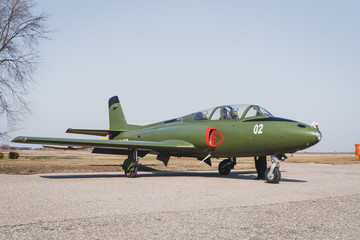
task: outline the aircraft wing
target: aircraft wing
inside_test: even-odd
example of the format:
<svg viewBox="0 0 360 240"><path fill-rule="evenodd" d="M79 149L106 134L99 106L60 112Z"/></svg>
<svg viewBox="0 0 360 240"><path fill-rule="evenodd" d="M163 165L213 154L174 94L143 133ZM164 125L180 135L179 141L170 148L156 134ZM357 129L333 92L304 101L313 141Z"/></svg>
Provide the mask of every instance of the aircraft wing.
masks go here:
<svg viewBox="0 0 360 240"><path fill-rule="evenodd" d="M135 148L139 150L169 151L174 150L190 150L196 148L192 144L184 141L176 140L170 140L159 142L147 141L143 141L111 140L99 140L79 139L57 138L28 137L24 136L20 136L13 139L12 142L18 143L37 144L45 144L67 146L79 146L91 148L94 147L98 148L113 149L124 149Z"/></svg>

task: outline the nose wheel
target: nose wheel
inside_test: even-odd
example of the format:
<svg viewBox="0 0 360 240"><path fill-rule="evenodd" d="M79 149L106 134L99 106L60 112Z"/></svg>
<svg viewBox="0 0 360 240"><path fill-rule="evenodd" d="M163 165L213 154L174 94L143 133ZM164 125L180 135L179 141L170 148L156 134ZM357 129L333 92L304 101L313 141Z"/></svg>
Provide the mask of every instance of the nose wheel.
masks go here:
<svg viewBox="0 0 360 240"><path fill-rule="evenodd" d="M234 169L234 167L236 164L236 158L229 158L227 159L226 159L220 162L219 167L218 165L218 170L221 176L222 175L229 175L231 171L231 169Z"/></svg>
<svg viewBox="0 0 360 240"><path fill-rule="evenodd" d="M278 183L280 181L281 177L281 173L279 169L280 168L275 168L272 174L270 174L270 172L271 168L267 168L265 172L265 180L269 183Z"/></svg>
<svg viewBox="0 0 360 240"><path fill-rule="evenodd" d="M265 174L265 180L269 183L277 183L279 182L281 178L280 165L280 161L281 160L284 161L287 157L285 155L275 156L277 155L272 155L271 158L272 163L271 167L266 169ZM279 157L280 159L279 161Z"/></svg>

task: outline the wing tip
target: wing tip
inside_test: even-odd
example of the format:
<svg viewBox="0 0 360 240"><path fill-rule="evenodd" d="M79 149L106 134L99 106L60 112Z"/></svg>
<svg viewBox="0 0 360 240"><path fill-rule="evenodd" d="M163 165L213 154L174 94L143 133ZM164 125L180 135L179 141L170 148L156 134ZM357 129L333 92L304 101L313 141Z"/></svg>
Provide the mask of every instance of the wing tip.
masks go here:
<svg viewBox="0 0 360 240"><path fill-rule="evenodd" d="M26 137L22 136L17 136L19 137L15 137L11 142L18 143L26 143L27 139Z"/></svg>

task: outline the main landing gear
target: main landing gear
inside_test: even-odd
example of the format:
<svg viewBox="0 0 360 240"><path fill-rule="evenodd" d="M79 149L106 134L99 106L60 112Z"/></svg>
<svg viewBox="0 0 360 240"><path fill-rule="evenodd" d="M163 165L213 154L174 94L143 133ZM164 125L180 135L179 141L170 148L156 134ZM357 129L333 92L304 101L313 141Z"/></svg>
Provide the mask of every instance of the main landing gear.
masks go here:
<svg viewBox="0 0 360 240"><path fill-rule="evenodd" d="M131 178L135 178L137 175L138 163L139 159L138 157L138 153L136 149L130 149L128 153L128 158L124 160L123 167L122 165L124 172L125 170L125 176Z"/></svg>
<svg viewBox="0 0 360 240"><path fill-rule="evenodd" d="M275 155L271 155L271 159L272 163L271 167L266 169L265 174L265 180L269 183L277 183L280 181L281 177L281 173L279 169L280 165L280 161L284 161L287 157L284 155L279 155L281 156ZM280 157L280 160L279 159Z"/></svg>
<svg viewBox="0 0 360 240"><path fill-rule="evenodd" d="M218 170L221 175L229 175L231 171L231 169L234 169L234 167L236 164L236 158L230 158L226 159L221 162L220 163L218 167Z"/></svg>

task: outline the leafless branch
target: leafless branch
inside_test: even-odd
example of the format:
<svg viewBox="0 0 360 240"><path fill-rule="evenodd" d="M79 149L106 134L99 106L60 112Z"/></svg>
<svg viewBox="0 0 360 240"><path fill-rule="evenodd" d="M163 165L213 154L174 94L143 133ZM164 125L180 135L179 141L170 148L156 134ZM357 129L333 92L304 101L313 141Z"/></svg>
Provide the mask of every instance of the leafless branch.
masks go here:
<svg viewBox="0 0 360 240"><path fill-rule="evenodd" d="M13 129L16 125L18 121L22 119L30 112L26 101L26 97L28 90L29 83L33 80L33 76L40 62L40 58L38 50L39 39L47 39L49 32L45 24L48 17L44 14L37 15L33 14L35 3L31 0L0 0L0 116L6 116L9 130ZM0 132L0 137L5 135Z"/></svg>

